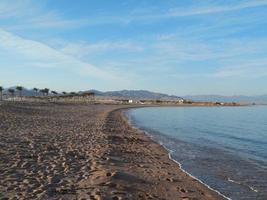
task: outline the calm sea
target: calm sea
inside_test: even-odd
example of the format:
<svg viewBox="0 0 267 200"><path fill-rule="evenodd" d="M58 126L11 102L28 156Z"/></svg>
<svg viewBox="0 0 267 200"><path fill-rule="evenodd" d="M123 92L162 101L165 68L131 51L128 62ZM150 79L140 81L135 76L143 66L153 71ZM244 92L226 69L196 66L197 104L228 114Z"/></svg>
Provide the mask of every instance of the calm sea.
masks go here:
<svg viewBox="0 0 267 200"><path fill-rule="evenodd" d="M170 150L172 158L180 163L183 169L215 190L232 199L267 199L267 106L252 106L250 107L187 107L145 108L133 109L128 112L128 116L132 124L141 129L145 130L155 140L163 145Z"/></svg>

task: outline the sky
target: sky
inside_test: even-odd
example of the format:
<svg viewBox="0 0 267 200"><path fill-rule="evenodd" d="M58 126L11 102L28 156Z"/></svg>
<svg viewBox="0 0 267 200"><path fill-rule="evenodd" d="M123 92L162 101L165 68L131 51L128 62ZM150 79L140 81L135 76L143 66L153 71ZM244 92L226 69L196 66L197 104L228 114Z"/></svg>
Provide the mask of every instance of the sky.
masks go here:
<svg viewBox="0 0 267 200"><path fill-rule="evenodd" d="M141 89L177 95L217 94L224 95L254 95L267 94L267 0L137 0L78 0L74 1L58 0L44 0L40 1L30 0L0 0L0 85L5 87L19 85L29 88L42 88L46 87L59 91L76 91L92 89L96 89L104 91L128 89Z"/></svg>

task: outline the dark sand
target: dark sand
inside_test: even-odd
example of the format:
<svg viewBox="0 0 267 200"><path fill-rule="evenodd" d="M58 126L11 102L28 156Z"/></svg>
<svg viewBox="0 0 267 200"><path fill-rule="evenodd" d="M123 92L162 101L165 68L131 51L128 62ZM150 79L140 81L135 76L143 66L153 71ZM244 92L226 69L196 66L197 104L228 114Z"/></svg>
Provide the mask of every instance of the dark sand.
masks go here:
<svg viewBox="0 0 267 200"><path fill-rule="evenodd" d="M168 157L168 152L141 132L131 127L118 109L127 108L127 106L119 105L54 104L50 103L19 103L12 102L0 104L0 199L101 199L208 199L224 199L180 170L179 166Z"/></svg>

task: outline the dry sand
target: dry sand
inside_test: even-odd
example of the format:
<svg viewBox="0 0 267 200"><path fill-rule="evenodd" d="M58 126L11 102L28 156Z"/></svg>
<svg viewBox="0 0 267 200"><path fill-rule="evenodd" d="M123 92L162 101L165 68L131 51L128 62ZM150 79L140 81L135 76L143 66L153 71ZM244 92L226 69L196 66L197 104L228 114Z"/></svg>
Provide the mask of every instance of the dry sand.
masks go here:
<svg viewBox="0 0 267 200"><path fill-rule="evenodd" d="M0 199L101 199L208 199L223 199L223 198L181 171L176 163L169 159L166 150L139 131L129 126L119 109L128 107L120 105L97 105L37 103L20 103L11 102L0 105Z"/></svg>

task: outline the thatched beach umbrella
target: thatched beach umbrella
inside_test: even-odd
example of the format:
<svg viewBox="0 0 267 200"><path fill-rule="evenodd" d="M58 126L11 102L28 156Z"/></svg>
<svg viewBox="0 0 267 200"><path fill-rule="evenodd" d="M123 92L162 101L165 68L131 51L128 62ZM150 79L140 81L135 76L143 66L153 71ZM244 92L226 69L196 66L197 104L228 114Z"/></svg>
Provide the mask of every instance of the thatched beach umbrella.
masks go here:
<svg viewBox="0 0 267 200"><path fill-rule="evenodd" d="M22 93L23 87L21 86L17 86L16 89L19 93L19 95L22 99Z"/></svg>
<svg viewBox="0 0 267 200"><path fill-rule="evenodd" d="M10 96L14 98L15 90L11 88L9 89L8 90L9 95L10 93Z"/></svg>
<svg viewBox="0 0 267 200"><path fill-rule="evenodd" d="M38 88L33 88L33 91L35 91L36 97L39 90Z"/></svg>
<svg viewBox="0 0 267 200"><path fill-rule="evenodd" d="M3 91L4 89L1 85L0 88L0 99L2 102L3 98Z"/></svg>

